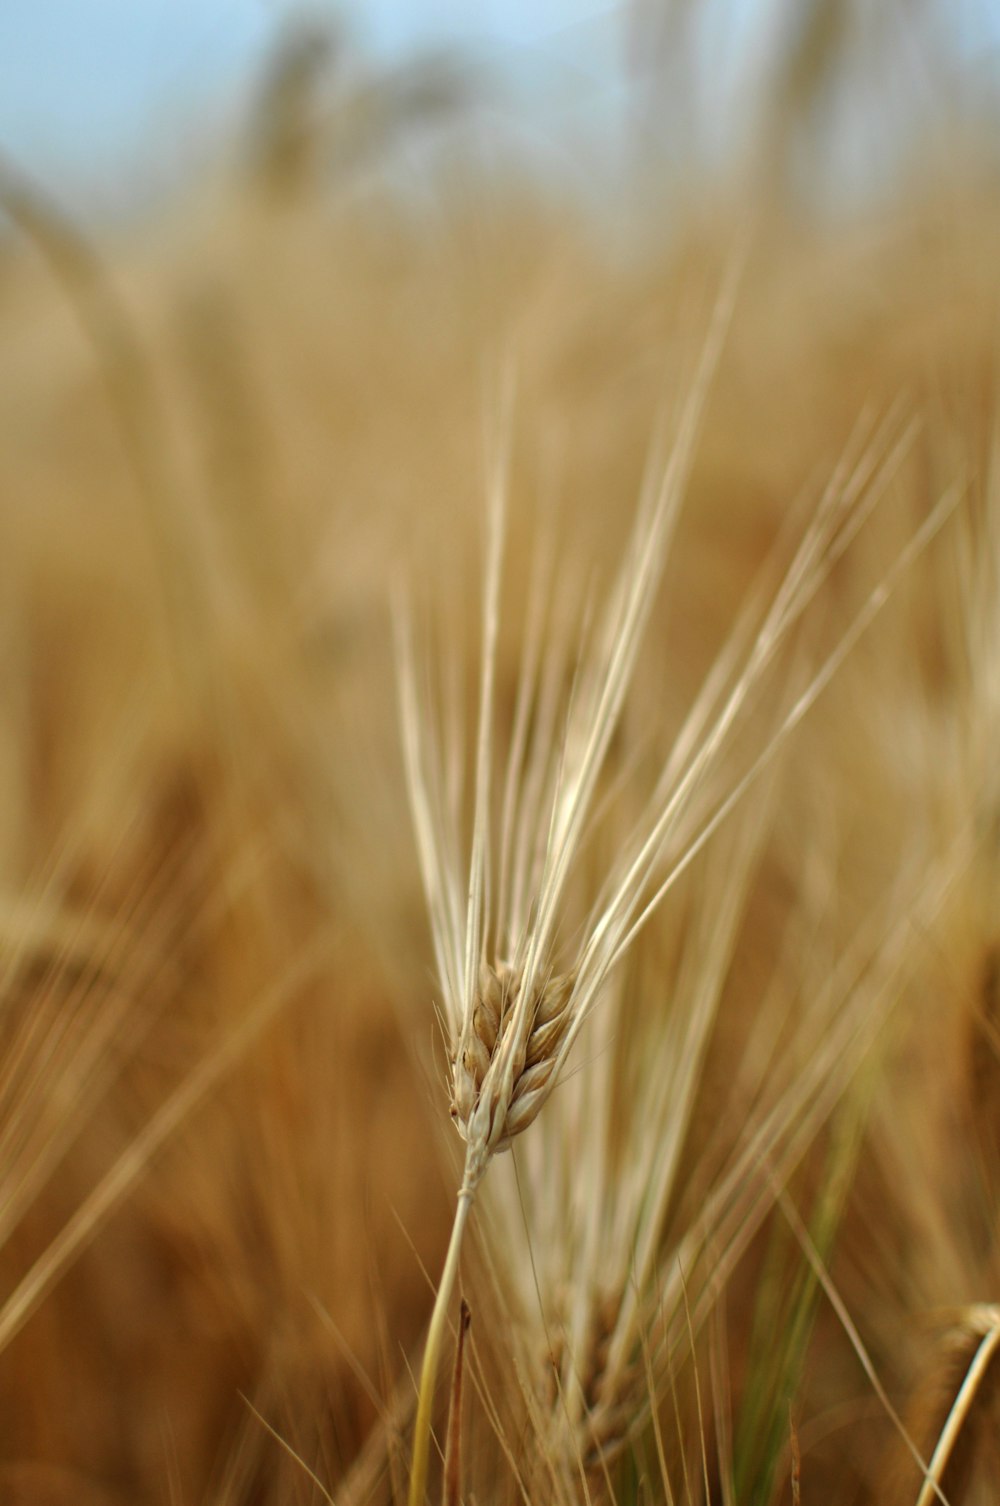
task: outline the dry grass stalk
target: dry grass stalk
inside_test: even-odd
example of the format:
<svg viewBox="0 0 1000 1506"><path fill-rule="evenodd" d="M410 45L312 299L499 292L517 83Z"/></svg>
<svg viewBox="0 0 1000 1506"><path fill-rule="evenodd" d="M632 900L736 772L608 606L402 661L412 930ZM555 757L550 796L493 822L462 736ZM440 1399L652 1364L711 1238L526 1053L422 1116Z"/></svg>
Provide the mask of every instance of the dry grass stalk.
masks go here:
<svg viewBox="0 0 1000 1506"><path fill-rule="evenodd" d="M461 1506L462 1454L462 1405L465 1345L471 1320L471 1312L464 1298L461 1303L450 1399L444 1466L442 1497L442 1506Z"/></svg>
<svg viewBox="0 0 1000 1506"><path fill-rule="evenodd" d="M797 1430L793 1419L790 1414L789 1421L790 1449L790 1482L792 1497L792 1506L801 1506L801 1449Z"/></svg>

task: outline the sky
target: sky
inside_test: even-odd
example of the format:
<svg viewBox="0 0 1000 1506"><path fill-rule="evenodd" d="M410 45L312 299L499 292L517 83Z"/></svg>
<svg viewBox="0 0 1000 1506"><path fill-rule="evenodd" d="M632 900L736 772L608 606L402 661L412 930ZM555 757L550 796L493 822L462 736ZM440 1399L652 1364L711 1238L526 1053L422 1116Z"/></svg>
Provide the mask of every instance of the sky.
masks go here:
<svg viewBox="0 0 1000 1506"><path fill-rule="evenodd" d="M166 174L232 115L277 34L297 15L344 18L366 55L386 62L419 48L459 44L501 61L534 55L558 67L573 67L577 37L614 19L614 6L583 0L373 0L339 5L323 0L305 6L294 0L0 0L0 148L51 186L89 194L113 193L123 178L140 188L143 178ZM614 68L613 48L599 67Z"/></svg>
<svg viewBox="0 0 1000 1506"><path fill-rule="evenodd" d="M331 0L98 0L0 0L0 149L65 201L92 211L153 196L204 154L235 120L275 36L296 16L339 17L345 20L366 57L387 63L421 48L450 46L489 61L502 74L534 77L537 97L559 94L551 85L573 83L585 109L622 91L626 5L605 0ZM749 43L788 9L789 0L697 0L705 25L712 88L744 66ZM943 40L970 78L1000 77L1000 0L937 0Z"/></svg>

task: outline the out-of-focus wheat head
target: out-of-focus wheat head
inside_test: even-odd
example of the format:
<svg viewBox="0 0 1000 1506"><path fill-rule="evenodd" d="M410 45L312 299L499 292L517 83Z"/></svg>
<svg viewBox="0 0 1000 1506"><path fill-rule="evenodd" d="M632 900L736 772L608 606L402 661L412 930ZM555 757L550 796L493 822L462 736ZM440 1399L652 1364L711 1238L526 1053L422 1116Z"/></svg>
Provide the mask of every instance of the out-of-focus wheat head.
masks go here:
<svg viewBox="0 0 1000 1506"><path fill-rule="evenodd" d="M941 452L963 455L973 481L956 526L900 616L897 641L888 640L876 671L884 688L891 676L894 697L873 718L873 753L893 775L907 811L919 811L926 845L949 875L940 903L914 931L904 1028L884 1072L884 1093L873 1103L870 1148L855 1194L865 1222L847 1228L852 1274L850 1290L856 1309L868 1311L884 1373L901 1397L897 1435L888 1441L875 1488L889 1500L987 1502L997 1494L995 1312L991 1299L999 1277L995 1211L1000 1167L997 1111L998 1057L994 999L997 901L996 795L997 511L990 423L986 442L976 414L964 411L941 429ZM885 1225L878 1258L872 1250L870 1217L875 1206L894 1210Z"/></svg>

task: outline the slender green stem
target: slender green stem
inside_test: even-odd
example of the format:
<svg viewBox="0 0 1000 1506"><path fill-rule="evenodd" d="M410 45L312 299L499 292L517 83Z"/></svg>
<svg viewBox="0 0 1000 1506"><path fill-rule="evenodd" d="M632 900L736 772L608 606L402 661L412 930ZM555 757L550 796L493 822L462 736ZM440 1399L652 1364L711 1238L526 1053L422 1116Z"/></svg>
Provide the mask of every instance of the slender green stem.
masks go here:
<svg viewBox="0 0 1000 1506"><path fill-rule="evenodd" d="M450 1298L455 1284L463 1235L474 1194L470 1186L463 1184L459 1194L450 1242L428 1331L421 1372L413 1446L408 1506L424 1506L430 1441L430 1430L436 1379L442 1341Z"/></svg>

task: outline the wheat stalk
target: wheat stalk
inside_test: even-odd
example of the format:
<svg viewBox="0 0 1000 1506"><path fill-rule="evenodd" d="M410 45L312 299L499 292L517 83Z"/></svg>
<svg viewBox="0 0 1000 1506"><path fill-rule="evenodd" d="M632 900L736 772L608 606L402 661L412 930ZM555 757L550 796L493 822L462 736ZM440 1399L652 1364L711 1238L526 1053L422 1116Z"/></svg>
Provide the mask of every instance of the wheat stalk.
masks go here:
<svg viewBox="0 0 1000 1506"><path fill-rule="evenodd" d="M490 1161L531 1124L552 1091L583 1024L621 950L621 921L632 918L641 889L632 875L604 912L593 916L573 966L558 971L553 960L573 864L581 848L613 734L617 728L679 511L701 412L732 303L735 282L731 277L718 301L669 459L658 485L650 471L620 572L597 632L579 668L560 741L552 735L551 703L561 657L552 653L536 684L537 657L526 655L508 764L500 869L501 913L491 914L491 812L493 789L493 707L505 510L504 475L498 464L492 483L485 579L473 827L466 902L462 902L461 866L434 736L421 710L411 633L402 621L398 632L402 728L408 785L446 1015L452 1038L452 1116L467 1148L451 1240L427 1339L421 1377L410 1486L410 1506L421 1506L424 1497L433 1388L447 1309L471 1202ZM541 828L547 835L540 855L532 837ZM527 748L529 721L536 734Z"/></svg>
<svg viewBox="0 0 1000 1506"><path fill-rule="evenodd" d="M819 668L804 676L788 667L793 635L830 573L851 547L895 480L916 432L892 414L877 428L863 421L786 563L787 539L781 539L676 737L641 812L616 849L595 895L581 912L576 874L596 821L602 782L610 778L609 757L674 532L708 387L733 299L732 276L718 301L665 466L650 465L615 583L596 619L564 620L545 601L560 595L540 571L532 600L503 778L496 765L494 717L506 514L505 467L498 457L490 485L482 616L479 697L468 857L464 857L461 718L438 713L432 680L419 670L411 612L400 610L396 618L401 724L407 785L430 921L450 1057L452 1117L466 1147L454 1227L422 1367L410 1505L423 1502L433 1381L469 1210L490 1160L530 1126L558 1083L586 1020L647 921L717 829L760 778L884 607L900 579L954 511L963 490L956 484L943 495L877 580ZM761 710L769 686L782 708L756 753L746 753L746 734ZM743 738L743 767L724 773L737 736Z"/></svg>
<svg viewBox="0 0 1000 1506"><path fill-rule="evenodd" d="M452 746L446 759L418 690L412 633L403 619L398 623L401 711L407 779L451 1047L451 1112L467 1149L454 1226L429 1333L421 1379L411 1478L410 1506L423 1503L433 1389L445 1320L471 1204L490 1160L530 1125L551 1093L606 982L653 912L712 835L765 770L886 603L896 583L953 511L961 490L946 493L876 585L826 660L800 691L749 767L720 795L714 786L735 729L746 726L762 685L833 564L849 546L889 485L907 442L905 435L879 464L870 443L841 485L828 490L762 618L743 616L697 700L642 816L624 841L576 936L572 958L558 963L570 905L570 877L585 841L612 735L617 727L679 507L701 407L722 332L718 308L662 484L645 490L618 578L597 632L585 644L558 740L552 704L561 669L562 636L541 669L529 639L514 718L502 815L499 872L502 907L492 903L493 705L504 528L504 485L500 468L494 478L489 519L472 836L467 885L463 884L458 832L461 753Z"/></svg>
<svg viewBox="0 0 1000 1506"><path fill-rule="evenodd" d="M988 1370L1000 1347L1000 1308L977 1303L964 1311L955 1338L955 1348L967 1361L965 1372L942 1428L927 1469L926 1476L916 1501L916 1506L928 1506L940 1492L941 1486L960 1435L968 1423Z"/></svg>
<svg viewBox="0 0 1000 1506"><path fill-rule="evenodd" d="M656 1288L667 1212L676 1197L691 1118L753 871L771 811L766 799L705 856L677 909L673 946L649 936L623 979L620 973L605 991L601 1019L609 1045L582 1053L518 1160L517 1174L505 1163L483 1188L488 1248L506 1309L519 1315L518 1329L524 1331L526 1395L544 1457L565 1477L606 1466L645 1412L642 1369L637 1360L653 1307L661 1306Z"/></svg>

